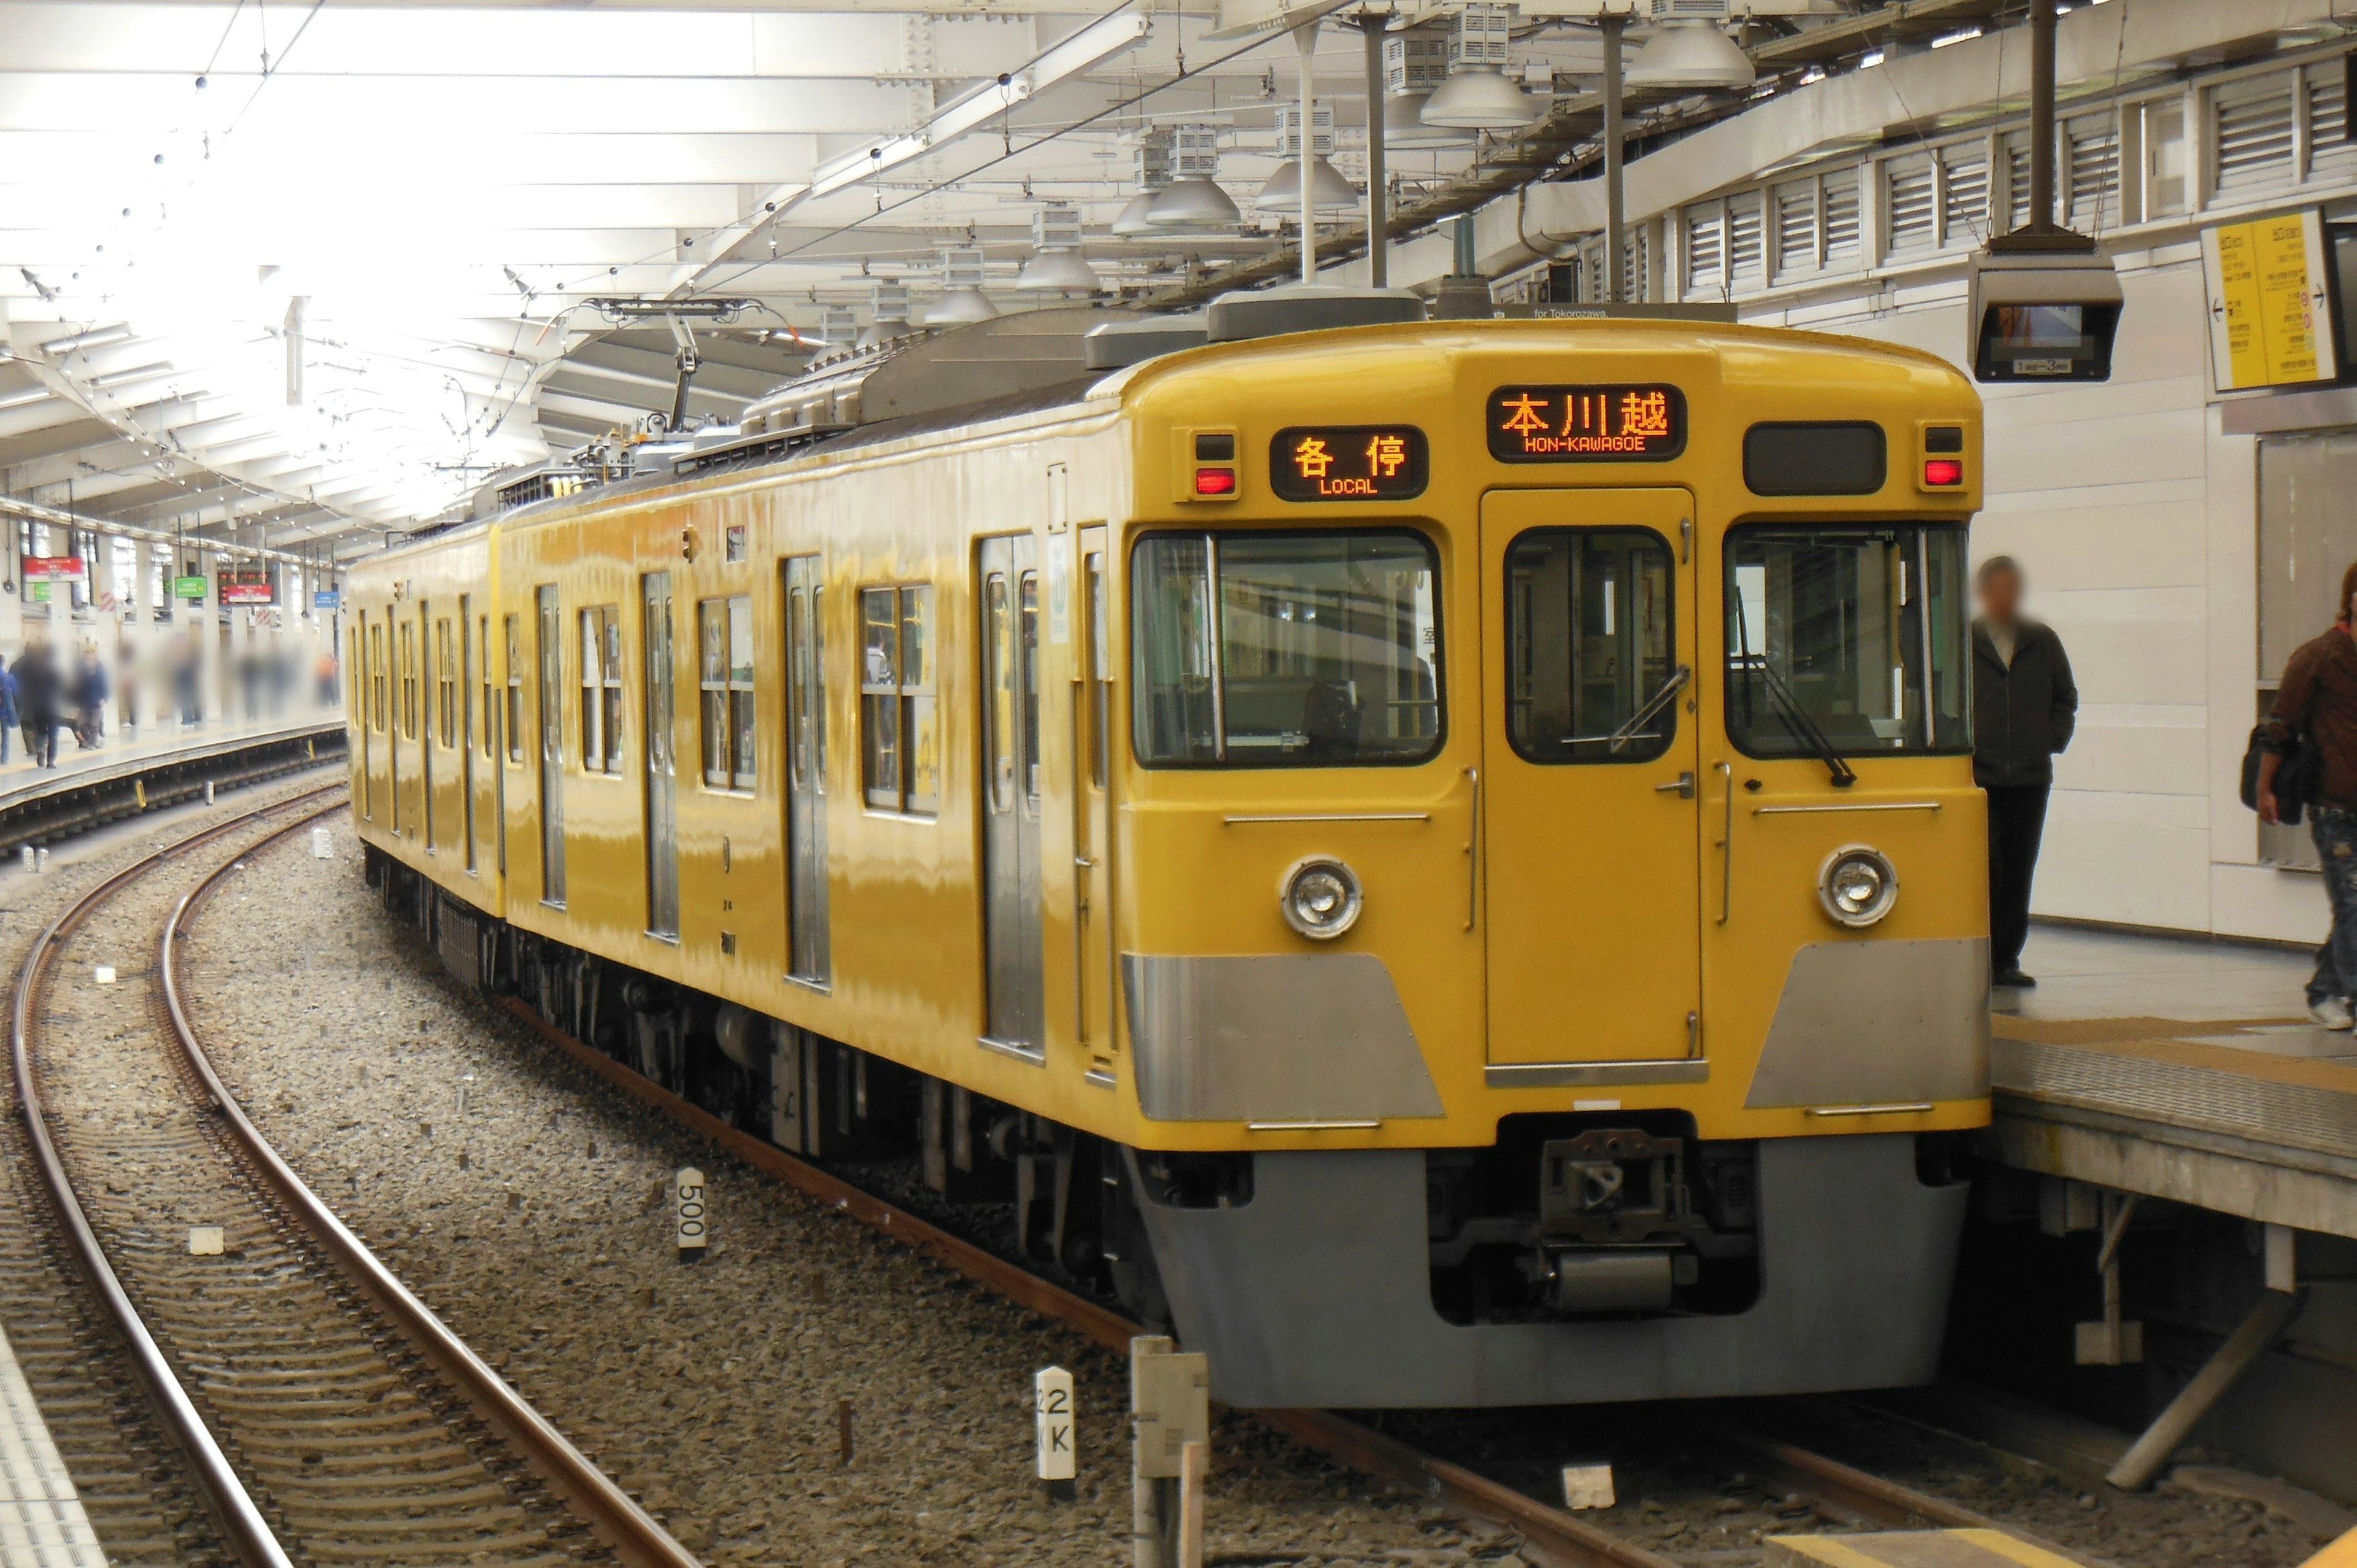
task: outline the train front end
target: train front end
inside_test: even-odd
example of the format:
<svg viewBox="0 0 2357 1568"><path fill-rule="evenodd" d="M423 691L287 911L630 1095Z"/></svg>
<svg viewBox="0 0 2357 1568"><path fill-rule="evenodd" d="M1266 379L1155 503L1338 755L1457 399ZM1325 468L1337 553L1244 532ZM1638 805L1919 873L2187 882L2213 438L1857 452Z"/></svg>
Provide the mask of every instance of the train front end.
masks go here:
<svg viewBox="0 0 2357 1568"><path fill-rule="evenodd" d="M1242 1405L1458 1406L1768 1393L1922 1382L1933 1373L1964 1202L1957 1140L1987 1120L1985 825L1970 771L1965 526L1981 493L1979 403L1964 378L1928 355L1808 335L1674 324L1496 321L1360 328L1211 348L1141 366L1125 385L1135 469L1133 520L1117 532L1119 681L1112 682L1114 926L1135 1111L1125 1133L1155 1274L1185 1343L1210 1353L1216 1394Z"/></svg>

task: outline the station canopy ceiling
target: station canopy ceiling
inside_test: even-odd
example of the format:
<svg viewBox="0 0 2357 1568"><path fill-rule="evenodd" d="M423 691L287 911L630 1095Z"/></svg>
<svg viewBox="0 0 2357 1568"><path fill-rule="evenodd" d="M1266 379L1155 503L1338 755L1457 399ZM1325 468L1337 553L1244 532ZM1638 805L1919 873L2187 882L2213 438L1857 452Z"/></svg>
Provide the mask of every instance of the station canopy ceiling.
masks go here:
<svg viewBox="0 0 2357 1568"><path fill-rule="evenodd" d="M1296 21L1262 0L739 0L739 4L373 5L344 0L0 0L0 495L91 518L351 555L436 514L500 471L671 410L677 337L663 320L616 320L597 299L743 299L733 322L689 322L700 360L687 413L722 422L807 360L834 308L866 324L880 284L905 285L918 317L979 254L983 291L1005 310L1058 299L1017 286L1044 212L1072 207L1106 299L1167 300L1284 273L1291 226L1253 202L1278 161L1278 113L1297 94ZM1591 0L1534 0L1512 17L1507 75L1531 96L1532 127L1389 152L1397 208L1423 225L1520 182L1593 162L1599 48ZM1639 102L1636 125L1667 134L1890 48L2018 17L2021 0L1781 0L1781 15L1732 25L1762 71L1753 92ZM1197 231L1115 236L1108 230L1179 129L1242 209L1239 222ZM1336 123L1334 162L1346 179L1365 179L1364 44L1350 0L1318 29L1315 89ZM1452 11L1403 4L1393 21L1446 32Z"/></svg>

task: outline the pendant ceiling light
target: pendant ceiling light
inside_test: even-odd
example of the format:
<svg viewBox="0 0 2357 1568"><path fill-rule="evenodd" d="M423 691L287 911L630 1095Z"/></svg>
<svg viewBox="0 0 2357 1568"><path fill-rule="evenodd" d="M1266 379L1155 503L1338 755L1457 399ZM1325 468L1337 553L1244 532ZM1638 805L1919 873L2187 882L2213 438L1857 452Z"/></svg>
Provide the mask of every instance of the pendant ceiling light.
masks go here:
<svg viewBox="0 0 2357 1568"><path fill-rule="evenodd" d="M1537 117L1538 105L1498 69L1478 65L1458 70L1433 93L1423 108L1421 119L1427 125L1458 129L1499 131L1522 128Z"/></svg>
<svg viewBox="0 0 2357 1568"><path fill-rule="evenodd" d="M1079 253L1069 250L1042 250L1023 268L1015 284L1016 289L1034 292L1093 293L1102 287L1102 279Z"/></svg>
<svg viewBox="0 0 2357 1568"><path fill-rule="evenodd" d="M1110 224L1110 232L1119 237L1132 237L1152 233L1155 228L1148 214L1162 192L1142 191L1128 202Z"/></svg>
<svg viewBox="0 0 2357 1568"><path fill-rule="evenodd" d="M1313 205L1318 211L1348 210L1357 207L1361 195L1323 156L1313 159ZM1297 159L1290 159L1279 166L1262 188L1254 201L1260 209L1297 212L1300 209L1300 165Z"/></svg>
<svg viewBox="0 0 2357 1568"><path fill-rule="evenodd" d="M1427 92L1413 92L1388 96L1384 102L1383 133L1386 147L1406 149L1469 145L1472 139L1469 134L1456 128L1433 124L1424 121L1423 111L1431 95Z"/></svg>
<svg viewBox="0 0 2357 1568"><path fill-rule="evenodd" d="M929 327L948 327L972 324L994 318L999 315L997 308L979 288L959 287L945 292L925 314L924 324Z"/></svg>
<svg viewBox="0 0 2357 1568"><path fill-rule="evenodd" d="M1624 83L1631 91L1683 92L1749 89L1757 75L1750 60L1735 42L1706 21L1687 19L1665 22L1630 61L1624 72Z"/></svg>
<svg viewBox="0 0 2357 1568"><path fill-rule="evenodd" d="M1241 221L1241 213L1232 199L1212 179L1202 177L1180 178L1155 196L1146 213L1147 222L1156 230L1201 231L1232 228Z"/></svg>

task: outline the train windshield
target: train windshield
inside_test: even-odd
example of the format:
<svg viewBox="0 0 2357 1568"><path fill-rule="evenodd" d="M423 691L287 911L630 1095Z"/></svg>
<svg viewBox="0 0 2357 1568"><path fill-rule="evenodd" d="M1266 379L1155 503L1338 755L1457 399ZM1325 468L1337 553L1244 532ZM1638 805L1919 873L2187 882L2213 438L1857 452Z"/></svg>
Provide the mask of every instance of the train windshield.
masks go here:
<svg viewBox="0 0 2357 1568"><path fill-rule="evenodd" d="M1412 763L1433 754L1441 736L1437 558L1429 541L1405 530L1159 534L1140 541L1133 559L1135 742L1139 762L1151 766L1271 767Z"/></svg>
<svg viewBox="0 0 2357 1568"><path fill-rule="evenodd" d="M1969 654L1965 533L1961 526L1855 526L1770 524L1732 530L1727 544L1727 722L1731 738L1748 754L1763 757L1960 751L1971 739L1965 691Z"/></svg>

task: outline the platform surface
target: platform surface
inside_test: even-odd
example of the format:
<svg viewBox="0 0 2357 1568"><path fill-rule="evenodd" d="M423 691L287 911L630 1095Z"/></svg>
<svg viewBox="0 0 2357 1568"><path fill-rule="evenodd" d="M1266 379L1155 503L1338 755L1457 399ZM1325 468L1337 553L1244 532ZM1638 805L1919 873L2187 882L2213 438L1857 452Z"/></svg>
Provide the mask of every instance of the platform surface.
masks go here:
<svg viewBox="0 0 2357 1568"><path fill-rule="evenodd" d="M2190 940L2040 927L2034 930L2022 963L2040 983L2035 989L1993 994L1992 1080L1996 1119L1989 1136L2000 1159L2020 1167L2294 1228L2357 1237L2357 1037L2309 1024L2303 986L2313 961L2297 952Z"/></svg>
<svg viewBox="0 0 2357 1568"><path fill-rule="evenodd" d="M1993 1529L1966 1529L1846 1535L1811 1535L1771 1537L1767 1541L1764 1562L1778 1568L2083 1568L2077 1561Z"/></svg>
<svg viewBox="0 0 2357 1568"><path fill-rule="evenodd" d="M0 1334L0 1568L105 1568L106 1560L5 1334Z"/></svg>
<svg viewBox="0 0 2357 1568"><path fill-rule="evenodd" d="M37 768L27 759L21 731L11 729L9 760L0 767L0 811L33 796L126 771L181 755L199 755L237 746L342 727L341 709L302 708L280 716L253 721L216 719L194 726L159 721L141 730L109 733L99 746L82 750L69 729L60 728L55 768Z"/></svg>

